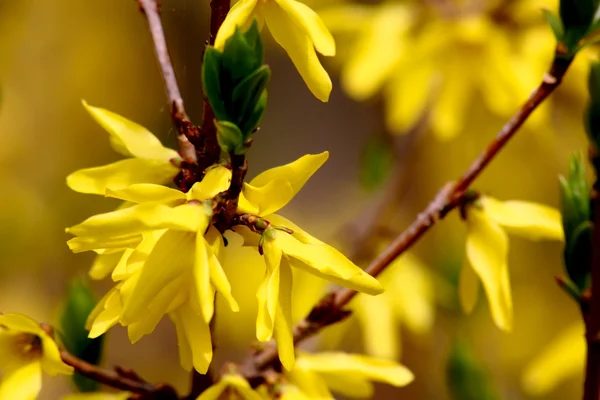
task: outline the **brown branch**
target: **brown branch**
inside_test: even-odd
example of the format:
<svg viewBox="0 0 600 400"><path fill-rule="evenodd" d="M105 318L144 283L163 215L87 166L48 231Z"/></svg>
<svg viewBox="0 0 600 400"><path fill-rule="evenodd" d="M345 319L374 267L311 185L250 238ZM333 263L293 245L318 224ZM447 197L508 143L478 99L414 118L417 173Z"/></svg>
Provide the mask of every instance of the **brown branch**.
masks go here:
<svg viewBox="0 0 600 400"><path fill-rule="evenodd" d="M168 385L163 384L155 385L145 382L133 371L122 369L115 371L104 369L77 358L65 350L59 352L64 363L73 367L77 373L102 384L118 389L139 395L138 398L145 399L177 400L178 396L174 388Z"/></svg>
<svg viewBox="0 0 600 400"><path fill-rule="evenodd" d="M591 198L594 228L593 232L592 247L591 270L591 289L587 294L587 301L582 304L582 312L586 328L587 356L586 361L584 391L583 400L596 400L600 399L600 297L597 291L600 286L600 228L600 185L600 156L595 148L592 148L591 155L591 160L596 172L596 179L592 191Z"/></svg>
<svg viewBox="0 0 600 400"><path fill-rule="evenodd" d="M466 191L473 182L504 147L532 113L560 84L572 60L561 57L558 50L550 69L538 87L513 117L504 126L495 138L457 181L446 184L438 193L428 206L401 235L366 268L366 272L374 276L379 275L390 263L414 244L438 221L443 218L452 210L461 204ZM344 309L358 292L347 288L340 288L329 293L317 304L305 319L294 328L294 342L298 344L327 326L343 319L347 313ZM240 371L253 383L259 383L263 377L263 371L277 366L278 353L276 344L272 342L265 346L263 350L254 354L242 363Z"/></svg>

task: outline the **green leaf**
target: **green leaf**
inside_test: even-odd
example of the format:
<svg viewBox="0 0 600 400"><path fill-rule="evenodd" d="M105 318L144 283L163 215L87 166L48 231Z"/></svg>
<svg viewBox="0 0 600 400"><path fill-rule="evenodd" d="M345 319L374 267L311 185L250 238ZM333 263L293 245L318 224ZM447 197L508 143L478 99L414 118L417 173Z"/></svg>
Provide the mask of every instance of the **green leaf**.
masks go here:
<svg viewBox="0 0 600 400"><path fill-rule="evenodd" d="M261 95L252 113L248 115L242 126L242 132L248 132L248 135L252 133L256 129L260 123L266 109L268 95L266 90L264 90Z"/></svg>
<svg viewBox="0 0 600 400"><path fill-rule="evenodd" d="M564 33L564 28L562 22L558 16L547 9L543 9L542 12L544 17L551 28L558 43L563 39Z"/></svg>
<svg viewBox="0 0 600 400"><path fill-rule="evenodd" d="M238 27L232 36L226 42L223 51L222 62L223 66L228 72L232 86L234 87L240 82L259 68L262 64L262 54L256 47L256 43L249 43L244 33Z"/></svg>
<svg viewBox="0 0 600 400"><path fill-rule="evenodd" d="M101 358L103 346L103 337L92 339L88 338L88 332L85 327L88 316L94 308L96 301L87 284L83 278L75 278L71 283L68 289L67 297L62 311L60 320L61 332L61 338L67 350L72 354L83 360L95 365L99 363ZM98 388L98 383L75 373L73 380L76 386L83 392L96 391Z"/></svg>
<svg viewBox="0 0 600 400"><path fill-rule="evenodd" d="M215 125L217 129L217 137L219 144L223 151L230 153L235 153L235 151L242 147L245 140L243 135L237 125L229 121L215 121Z"/></svg>
<svg viewBox="0 0 600 400"><path fill-rule="evenodd" d="M563 42L572 54L580 50L579 43L586 35L590 31L598 5L598 0L560 0L560 18L564 29Z"/></svg>
<svg viewBox="0 0 600 400"><path fill-rule="evenodd" d="M494 400L498 399L498 395L490 378L488 373L481 364L474 356L470 347L464 340L459 339L454 341L448 360L446 368L446 377L451 399L456 400Z"/></svg>
<svg viewBox="0 0 600 400"><path fill-rule="evenodd" d="M374 190L380 187L388 177L394 161L393 147L389 140L383 137L374 137L369 139L363 151L361 162L360 179L364 188L368 190Z"/></svg>
<svg viewBox="0 0 600 400"><path fill-rule="evenodd" d="M231 114L235 116L235 122L240 127L246 127L246 122L254 113L261 97L265 90L271 75L268 65L264 65L247 77L234 88L232 96L232 107ZM245 139L252 131L242 130Z"/></svg>
<svg viewBox="0 0 600 400"><path fill-rule="evenodd" d="M565 266L570 279L577 286L581 292L588 288L590 281L590 277L592 250L593 225L590 221L586 221L578 226L567 240L564 253L565 262Z"/></svg>
<svg viewBox="0 0 600 400"><path fill-rule="evenodd" d="M205 51L202 69L202 83L204 92L213 110L215 115L218 120L226 120L228 117L226 110L224 99L224 93L222 93L221 80L222 60L221 62L222 55L218 50L211 46L208 46Z"/></svg>
<svg viewBox="0 0 600 400"><path fill-rule="evenodd" d="M563 223L563 227L567 240L578 226L582 223L590 220L591 216L590 201L590 188L587 180L584 160L582 154L574 154L570 156L569 165L569 172L568 177L561 176L559 177L561 196L561 210Z"/></svg>
<svg viewBox="0 0 600 400"><path fill-rule="evenodd" d="M244 33L246 39L250 47L253 49L256 56L262 63L264 58L264 53L263 44L260 36L260 32L258 22L258 21L255 17L253 22L249 29Z"/></svg>

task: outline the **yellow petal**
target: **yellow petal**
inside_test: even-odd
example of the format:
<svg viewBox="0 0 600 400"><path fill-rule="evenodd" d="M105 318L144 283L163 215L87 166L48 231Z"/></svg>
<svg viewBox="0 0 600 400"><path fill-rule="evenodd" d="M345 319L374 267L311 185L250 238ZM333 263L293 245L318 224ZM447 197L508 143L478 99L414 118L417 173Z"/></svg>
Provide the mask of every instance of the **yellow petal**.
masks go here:
<svg viewBox="0 0 600 400"><path fill-rule="evenodd" d="M142 318L147 306L158 293L167 285L192 267L194 254L194 234L169 230L159 239L140 272L139 280L134 289L131 297L123 306L122 324L128 325Z"/></svg>
<svg viewBox="0 0 600 400"><path fill-rule="evenodd" d="M273 225L278 226L282 226L290 229L293 231L292 236L297 239L301 242L307 244L323 244L325 243L311 235L305 231L293 222L286 218L280 215L276 214L272 214L268 216L269 222Z"/></svg>
<svg viewBox="0 0 600 400"><path fill-rule="evenodd" d="M311 398L302 392L296 387L292 385L288 384L280 385L281 393L280 400L311 400Z"/></svg>
<svg viewBox="0 0 600 400"><path fill-rule="evenodd" d="M80 393L70 394L61 398L61 400L126 400L131 397L131 393L125 392L114 393L102 392L97 392L95 393Z"/></svg>
<svg viewBox="0 0 600 400"><path fill-rule="evenodd" d="M266 239L263 248L267 269L257 291L258 311L256 326L257 334L258 341L267 341L271 339L274 330L275 318L277 310L280 285L280 281L282 250L270 239Z"/></svg>
<svg viewBox="0 0 600 400"><path fill-rule="evenodd" d="M45 335L45 333L40 327L38 322L26 316L21 314L11 313L5 314L0 314L0 325L12 331L30 333L39 336Z"/></svg>
<svg viewBox="0 0 600 400"><path fill-rule="evenodd" d="M63 362L57 344L51 337L46 334L40 335L42 343L43 355L41 362L42 369L51 376L56 376L60 374L67 375L71 375L73 372L73 368Z"/></svg>
<svg viewBox="0 0 600 400"><path fill-rule="evenodd" d="M372 96L393 73L398 67L399 60L405 56L406 40L406 34L409 28L412 15L406 6L395 4L381 7L367 24L357 43L350 59L342 71L342 84L346 92L355 99L364 100Z"/></svg>
<svg viewBox="0 0 600 400"><path fill-rule="evenodd" d="M96 338L107 332L111 327L118 323L122 309L119 290L122 285L117 285L106 294L97 304L88 317L86 324L86 328L89 332L88 336L91 338Z"/></svg>
<svg viewBox="0 0 600 400"><path fill-rule="evenodd" d="M13 368L3 371L2 379L0 382L0 400L35 400L41 389L42 381L42 375L40 362L33 361L28 363L16 365Z"/></svg>
<svg viewBox="0 0 600 400"><path fill-rule="evenodd" d="M134 248L141 242L143 238L141 234L136 234L112 238L84 237L77 237L70 239L67 243L69 249L75 253L99 249L104 250L122 250L128 248Z"/></svg>
<svg viewBox="0 0 600 400"><path fill-rule="evenodd" d="M372 398L374 393L374 388L372 383L365 379L356 377L351 374L346 375L331 373L318 373L324 380L331 391L341 394L350 398Z"/></svg>
<svg viewBox="0 0 600 400"><path fill-rule="evenodd" d="M293 18L304 30L310 37L317 51L326 56L334 56L336 52L335 42L333 37L317 13L304 4L294 0L275 0L279 6Z"/></svg>
<svg viewBox="0 0 600 400"><path fill-rule="evenodd" d="M285 371L285 375L288 380L300 389L308 398L313 399L325 400L326 399L333 399L333 398L323 378L308 368L303 367L302 363L296 363L295 367L290 371Z"/></svg>
<svg viewBox="0 0 600 400"><path fill-rule="evenodd" d="M112 163L107 165L78 170L69 175L66 180L68 187L77 192L89 194L97 194L104 195L107 189L117 190L125 188L133 184L144 183L165 184L171 181L179 173L179 169L169 162L165 162L161 160L134 158L131 158Z"/></svg>
<svg viewBox="0 0 600 400"><path fill-rule="evenodd" d="M586 346L584 336L584 327L582 323L577 323L562 332L538 355L534 358L526 368L522 378L522 385L526 392L532 396L543 396L549 394L559 383L572 376L578 375L584 370L586 353Z"/></svg>
<svg viewBox="0 0 600 400"><path fill-rule="evenodd" d="M195 258L193 266L192 281L192 288L190 294L190 299L192 308L196 314L201 314L206 323L210 323L214 312L214 290L210 281L210 263L209 258L213 256L202 234L196 234ZM198 231L203 233L203 230Z"/></svg>
<svg viewBox="0 0 600 400"><path fill-rule="evenodd" d="M280 283L278 299L278 305L275 317L274 335L278 347L279 357L284 369L291 370L295 363L295 350L293 336L292 311L291 297L292 289L292 272L288 261L282 260L280 267Z"/></svg>
<svg viewBox="0 0 600 400"><path fill-rule="evenodd" d="M239 311L239 305L233 297L231 291L231 286L221 264L215 255L215 251L213 249L213 256L209 258L210 277L212 285L214 286L218 293L222 295L232 311L237 312ZM205 239L212 248L216 247L223 248L223 239L220 233L213 227L211 227L205 236Z"/></svg>
<svg viewBox="0 0 600 400"><path fill-rule="evenodd" d="M193 365L195 370L202 375L206 373L212 359L212 345L209 325L205 323L202 317L194 313L192 309L188 304L184 304L180 309L180 317L186 337L189 343L192 354Z"/></svg>
<svg viewBox="0 0 600 400"><path fill-rule="evenodd" d="M371 6L353 3L336 6L328 7L318 13L329 30L337 34L354 33L359 33L362 27L366 26L369 22L372 15L373 7Z"/></svg>
<svg viewBox="0 0 600 400"><path fill-rule="evenodd" d="M188 204L172 208L158 203L148 203L93 216L79 224L67 229L68 233L79 236L104 237L140 234L146 231L164 229L172 229L184 231L196 231L202 221L207 218L204 207L194 204Z"/></svg>
<svg viewBox="0 0 600 400"><path fill-rule="evenodd" d="M278 5L271 3L266 3L263 8L264 13L267 25L276 42L284 48L308 87L315 97L324 102L328 101L330 93L332 89L332 83L330 77L320 63L315 51L311 38L301 27L297 25L294 19Z"/></svg>
<svg viewBox="0 0 600 400"><path fill-rule="evenodd" d="M324 151L323 153L312 155L306 155L291 163L264 171L252 180L249 184L245 183L240 198L238 208L239 212L262 216L266 216L275 212L284 206L301 190L304 185L310 178L324 163L328 159L329 153Z"/></svg>
<svg viewBox="0 0 600 400"><path fill-rule="evenodd" d="M470 208L467 213L467 226L468 230L466 246L467 257L473 269L481 280L484 287L495 324L501 329L507 331L511 330L513 316L511 294L508 279L507 257L508 253L508 241L505 233L484 213L474 208Z"/></svg>
<svg viewBox="0 0 600 400"><path fill-rule="evenodd" d="M139 158L159 160L166 162L174 158L179 158L178 153L174 150L164 147L158 139L150 132L145 128L117 114L105 109L90 106L83 100L83 105L90 114L102 127L108 131L110 135L111 145L119 152L123 154Z"/></svg>
<svg viewBox="0 0 600 400"><path fill-rule="evenodd" d="M221 379L226 385L230 387L235 389L241 396L242 400L264 400L259 394L259 393L253 390L247 380L242 377L238 375L232 374L225 374Z"/></svg>
<svg viewBox="0 0 600 400"><path fill-rule="evenodd" d="M383 382L398 387L407 385L414 380L414 374L404 366L394 361L388 360L383 360L361 355L333 352L323 352L315 354L305 354L296 361L304 368L320 373L353 376L358 379L366 379L379 382Z"/></svg>
<svg viewBox="0 0 600 400"><path fill-rule="evenodd" d="M204 391L198 396L196 400L219 400L224 391L228 388L228 384L221 379L217 382Z"/></svg>
<svg viewBox="0 0 600 400"><path fill-rule="evenodd" d="M170 203L179 201L183 201L186 199L186 195L181 191L164 186L155 184L143 183L134 184L122 189L112 190L114 189L107 188L106 193L106 197L112 197L134 203L158 202L165 203Z"/></svg>
<svg viewBox="0 0 600 400"><path fill-rule="evenodd" d="M401 341L391 300L383 296L357 296L354 302L354 310L360 324L364 344L366 353L372 356L389 359L397 359L400 354L400 349Z"/></svg>
<svg viewBox="0 0 600 400"><path fill-rule="evenodd" d="M473 310L478 301L480 282L478 276L470 265L466 264L461 269L459 280L459 298L462 309L465 313L470 314Z"/></svg>
<svg viewBox="0 0 600 400"><path fill-rule="evenodd" d="M278 246L282 249L284 254L292 258L290 261L292 266L303 269L317 276L361 292L373 295L379 294L383 292L383 288L379 282L373 277L362 270L334 248L325 244L303 244L291 235L283 232L277 232L276 240Z"/></svg>
<svg viewBox="0 0 600 400"><path fill-rule="evenodd" d="M502 202L490 197L482 197L481 200L485 213L498 224L505 228L509 233L513 233L531 239L543 239L564 240L564 235L562 225L562 218L560 212L556 209L540 204L521 201L510 201Z"/></svg>
<svg viewBox="0 0 600 400"><path fill-rule="evenodd" d="M181 365L183 369L187 371L191 371L193 367L192 352L184 327L181 316L181 310L177 309L170 313L169 316L175 326L178 345L178 352Z"/></svg>
<svg viewBox="0 0 600 400"><path fill-rule="evenodd" d="M242 28L247 24L250 19L258 1L259 0L240 0L231 8L219 30L215 40L214 47L221 51L223 51L226 40L233 35L237 26Z"/></svg>
<svg viewBox="0 0 600 400"><path fill-rule="evenodd" d="M118 265L119 261L123 256L123 252L119 251L120 252L101 254L97 255L90 269L89 274L92 279L99 280L103 279L110 274L115 268Z"/></svg>
<svg viewBox="0 0 600 400"><path fill-rule="evenodd" d="M226 190L230 187L232 173L231 170L223 166L219 165L219 166L209 169L204 177L201 181L194 184L188 193L188 200L195 200L202 201L211 199L221 192Z"/></svg>

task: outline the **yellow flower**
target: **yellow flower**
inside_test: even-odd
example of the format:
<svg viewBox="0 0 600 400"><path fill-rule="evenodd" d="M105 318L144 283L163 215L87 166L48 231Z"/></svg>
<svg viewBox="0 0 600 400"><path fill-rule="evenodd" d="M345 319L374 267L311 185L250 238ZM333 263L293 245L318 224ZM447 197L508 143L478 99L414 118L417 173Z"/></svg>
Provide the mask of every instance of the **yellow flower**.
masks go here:
<svg viewBox="0 0 600 400"><path fill-rule="evenodd" d="M433 10L430 5L413 2L406 4L383 3L375 6L342 5L322 12L323 19L332 32L341 36L353 34L358 38L349 40L348 57L341 71L342 86L349 95L358 100L364 100L382 91L386 99L386 118L388 127L396 133L408 132L424 114L429 110L431 127L439 139L452 139L459 133L468 117L471 103L480 97L488 109L501 116L510 115L527 96L541 76L552 53L553 39L549 29L544 24L536 2L516 2L520 6L507 6L500 2L467 2L449 2L442 13L437 5ZM525 13L523 9L535 10L537 14ZM503 19L494 18L501 11Z"/></svg>
<svg viewBox="0 0 600 400"><path fill-rule="evenodd" d="M529 363L524 372L522 378L522 386L526 392L532 396L544 396L553 390L556 385L568 378L580 374L584 370L586 353L586 347L583 322L578 322L562 332L536 357Z"/></svg>
<svg viewBox="0 0 600 400"><path fill-rule="evenodd" d="M0 400L32 400L36 398L41 388L42 380L42 370L53 376L64 374L68 375L73 373L73 368L63 363L57 346L53 339L41 328L37 322L25 316L17 314L0 315L0 371L2 377L0 381Z"/></svg>
<svg viewBox="0 0 600 400"><path fill-rule="evenodd" d="M284 372L285 376L296 389L284 387L283 397L290 399L312 399L316 400L333 399L331 391L353 398L370 398L373 394L373 386L371 381L382 382L398 387L406 386L414 380L414 374L404 366L394 361L382 360L361 355L332 352L324 352L316 354L300 354L293 370Z"/></svg>
<svg viewBox="0 0 600 400"><path fill-rule="evenodd" d="M110 135L110 143L116 151L130 158L103 166L78 170L67 177L67 184L72 190L83 193L98 194L104 195L107 189L121 189L136 183L155 183L162 184L170 181L179 173L179 168L175 166L182 159L176 151L162 146L159 140L145 128L119 115L104 109L90 106L84 101L83 105L90 114Z"/></svg>
<svg viewBox="0 0 600 400"><path fill-rule="evenodd" d="M239 201L238 212L251 214L263 218L275 227L284 227L292 230L292 234L285 231L269 228L264 233L262 246L266 268L266 273L258 289L257 295L259 306L257 321L257 338L261 341L268 341L274 333L278 345L281 362L286 369L291 369L295 360L292 330L291 309L292 267L299 268L324 279L373 295L381 293L383 289L377 280L365 272L332 247L313 237L292 222L274 213L287 204L328 158L328 152L315 155L307 155L289 164L268 170L259 175L249 183L245 183ZM257 245L259 235L246 230L240 229L248 245Z"/></svg>
<svg viewBox="0 0 600 400"><path fill-rule="evenodd" d="M484 287L495 324L502 330L510 331L512 327L513 310L507 262L508 252L508 240L506 232L532 239L564 240L560 211L543 205L519 201L502 202L485 196L477 200L476 204L468 206L466 212L467 233L466 252L468 264L462 268L459 284L460 301L466 313L472 311L477 301L480 279Z"/></svg>
<svg viewBox="0 0 600 400"><path fill-rule="evenodd" d="M258 18L259 26L263 26L265 21L274 38L286 51L310 90L320 101L328 101L332 86L331 79L320 63L316 51L326 56L335 56L335 41L317 14L310 8L296 0L241 0L233 6L218 33L215 42L215 48L222 50L227 39L232 36L237 25L244 29L250 25L254 18Z"/></svg>
<svg viewBox="0 0 600 400"><path fill-rule="evenodd" d="M109 249L123 250L117 263L104 262L102 274L112 271L113 280L120 281L97 305L88 322L91 337L98 336L117 323L127 327L131 342L139 340L143 335L151 333L164 315L169 314L177 329L182 366L187 369L195 368L202 373L206 372L212 357L212 349L208 324L213 316L215 291L220 292L234 312L240 309L231 295L231 288L218 259L224 246L222 237L210 223L212 214L211 199L230 186L231 170L218 166L207 171L204 179L193 186L188 193L153 184L134 184L119 190L107 189L106 195L138 204L111 212L94 216L66 230L76 236L67 243L74 252L91 250L102 251Z"/></svg>
<svg viewBox="0 0 600 400"><path fill-rule="evenodd" d="M247 381L241 376L234 374L225 374L220 378L218 382L213 385L203 392L196 400L217 400L221 398L226 398L246 400L263 400L264 398L257 391L253 390ZM236 394L229 397L220 397L227 392L233 392Z"/></svg>
<svg viewBox="0 0 600 400"><path fill-rule="evenodd" d="M353 309L361 327L366 353L375 357L389 359L399 359L401 341L398 338L398 326L402 325L415 334L422 335L429 331L433 325L435 313L434 292L431 279L425 266L417 257L409 253L405 253L393 262L389 267L379 278L386 290L380 297L360 296L355 299Z"/></svg>
<svg viewBox="0 0 600 400"><path fill-rule="evenodd" d="M80 393L70 394L66 396L62 397L62 400L126 400L131 397L131 393L126 392L112 393L106 393L99 392L95 393Z"/></svg>

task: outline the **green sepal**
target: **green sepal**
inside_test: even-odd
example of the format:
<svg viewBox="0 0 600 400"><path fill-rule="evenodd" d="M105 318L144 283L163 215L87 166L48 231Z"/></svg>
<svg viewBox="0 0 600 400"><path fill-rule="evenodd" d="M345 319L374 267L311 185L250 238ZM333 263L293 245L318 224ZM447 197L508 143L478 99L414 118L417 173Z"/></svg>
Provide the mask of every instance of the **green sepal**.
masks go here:
<svg viewBox="0 0 600 400"><path fill-rule="evenodd" d="M101 359L104 341L103 336L93 339L88 338L89 331L85 329L86 322L90 313L96 305L96 300L87 283L83 278L76 278L70 283L60 319L60 337L64 345L69 352L79 358L93 365L98 365ZM98 390L98 383L83 376L75 373L72 379L77 388L82 392L90 392Z"/></svg>
<svg viewBox="0 0 600 400"><path fill-rule="evenodd" d="M590 200L590 188L586 176L585 164L582 155L578 154L570 156L568 177L560 176L561 211L563 227L565 238L564 262L566 271L571 281L582 291L588 286L591 251L591 234L592 230Z"/></svg>
<svg viewBox="0 0 600 400"><path fill-rule="evenodd" d="M247 119L243 123L241 130L249 135L257 128L261 121L264 115L266 108L268 96L267 91L264 89L254 108L253 112L247 115Z"/></svg>
<svg viewBox="0 0 600 400"><path fill-rule="evenodd" d="M266 87L269 82L271 75L268 65L264 65L247 77L234 88L232 96L232 115L236 116L236 121L246 139L256 126L249 126L248 120L253 119L257 105L264 92Z"/></svg>
<svg viewBox="0 0 600 400"><path fill-rule="evenodd" d="M263 52L262 45L259 45L261 38L256 38L258 34L258 26L256 20L245 34L238 26L234 33L225 43L222 55L222 61L224 69L228 71L230 81L233 87L234 87L261 66L263 62Z"/></svg>
<svg viewBox="0 0 600 400"><path fill-rule="evenodd" d="M560 0L560 18L564 29L563 42L572 54L578 51L580 42L586 35L590 31L598 5L599 0Z"/></svg>
<svg viewBox="0 0 600 400"><path fill-rule="evenodd" d="M205 51L202 69L202 83L204 93L210 104L217 119L222 120L227 119L226 107L223 98L221 79L222 61L222 55L218 50L211 46L208 46Z"/></svg>
<svg viewBox="0 0 600 400"><path fill-rule="evenodd" d="M233 153L241 147L242 147L245 140L243 135L237 125L229 121L215 121L215 125L217 129L217 139L220 146L222 150L228 153Z"/></svg>
<svg viewBox="0 0 600 400"><path fill-rule="evenodd" d="M558 43L563 40L564 34L564 27L560 18L555 14L549 10L543 8L542 12L545 19L549 25Z"/></svg>
<svg viewBox="0 0 600 400"><path fill-rule="evenodd" d="M488 372L474 356L470 347L466 341L459 339L454 341L448 360L446 367L446 379L448 386L451 400L494 400L498 399L497 391L494 386Z"/></svg>

